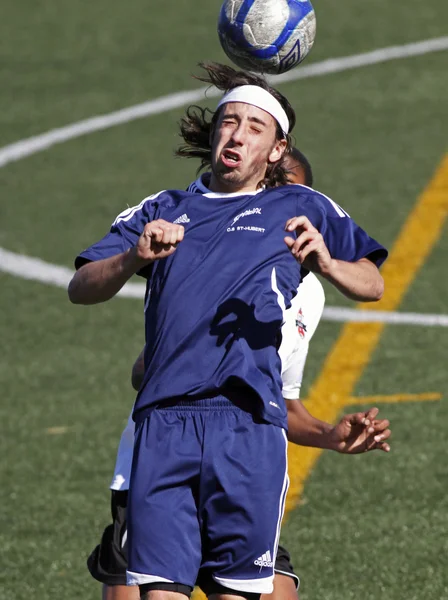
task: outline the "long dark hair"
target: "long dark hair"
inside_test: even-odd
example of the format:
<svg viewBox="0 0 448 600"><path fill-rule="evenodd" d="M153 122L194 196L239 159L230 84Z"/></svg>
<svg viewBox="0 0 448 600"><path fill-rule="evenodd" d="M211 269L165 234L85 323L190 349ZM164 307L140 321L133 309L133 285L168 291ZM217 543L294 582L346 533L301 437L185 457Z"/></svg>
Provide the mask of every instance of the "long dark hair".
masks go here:
<svg viewBox="0 0 448 600"><path fill-rule="evenodd" d="M187 109L185 115L180 122L180 136L184 142L175 152L176 156L188 158L197 158L201 161L197 172L210 167L212 158L210 141L219 115L219 110L215 112L191 104ZM211 62L198 64L206 73L194 77L199 80L214 86L225 93L236 87L244 85L256 85L267 91L276 98L285 111L290 124L289 131L293 129L296 119L294 111L287 99L280 92L268 85L264 78L253 73L238 71L229 66ZM268 165L264 179L259 182L259 186L273 187L288 184L288 171L283 165L283 159ZM285 136L277 122L276 140L284 140ZM286 137L287 145L285 153L289 152L292 146L289 132Z"/></svg>

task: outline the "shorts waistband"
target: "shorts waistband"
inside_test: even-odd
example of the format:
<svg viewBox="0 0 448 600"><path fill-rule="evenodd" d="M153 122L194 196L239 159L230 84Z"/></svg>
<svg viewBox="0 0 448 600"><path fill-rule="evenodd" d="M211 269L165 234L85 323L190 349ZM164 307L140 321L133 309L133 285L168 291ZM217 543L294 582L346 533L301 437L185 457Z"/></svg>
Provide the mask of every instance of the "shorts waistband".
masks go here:
<svg viewBox="0 0 448 600"><path fill-rule="evenodd" d="M179 397L167 400L155 405L147 407L132 416L137 424L147 418L153 410L164 411L190 412L225 411L236 411L241 410L253 414L257 411L257 397L253 390L249 388L240 388L236 390L234 389L224 394L217 394L210 397Z"/></svg>
<svg viewBox="0 0 448 600"><path fill-rule="evenodd" d="M219 395L209 398L185 399L174 400L162 403L154 407L159 410L182 410L184 409L188 411L193 410L203 411L204 410L214 410L218 409L231 410L239 407L224 395Z"/></svg>

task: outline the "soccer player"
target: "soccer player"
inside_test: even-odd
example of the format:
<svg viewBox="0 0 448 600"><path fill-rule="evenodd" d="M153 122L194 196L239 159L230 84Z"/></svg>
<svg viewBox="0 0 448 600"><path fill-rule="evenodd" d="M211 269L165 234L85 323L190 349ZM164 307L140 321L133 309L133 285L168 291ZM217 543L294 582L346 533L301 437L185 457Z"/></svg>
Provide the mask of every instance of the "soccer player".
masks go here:
<svg viewBox="0 0 448 600"><path fill-rule="evenodd" d="M304 186L274 186L288 181L281 159L290 146L289 134L295 123L295 113L286 98L259 77L212 63L203 79L226 92L210 122L203 113L192 120L188 112L182 130L187 148L211 162L210 193L201 195L175 190L159 192L120 214L107 235L77 257L77 271L68 288L73 303L94 304L111 299L136 271L147 278L150 294L145 313L145 376L134 407L136 430L128 510L129 553L128 584L138 584L144 600L178 600L190 594L199 571L208 575L206 593L214 600L256 600L264 593L272 593L273 568L287 488L286 441L287 413L282 394L278 345L283 315L307 269L320 273L337 287L349 287L354 298L374 299L382 294L382 279L377 269L388 253L330 199ZM339 448L337 429L318 426L308 440L318 447ZM383 445L364 415L351 425L365 427L367 449ZM369 264L356 264L365 257Z"/></svg>
<svg viewBox="0 0 448 600"><path fill-rule="evenodd" d="M105 529L101 542L89 556L88 567L93 577L103 583L103 600L139 600L138 586L126 586L127 552L127 535L126 512L128 491L131 468L135 427L131 414L120 440L112 484L111 508L113 523ZM309 343L316 329L321 317L325 301L324 290L317 277L310 273L299 287L291 306L285 314L285 321L282 327L282 343L279 350L282 363L283 396L294 401L299 398L302 379ZM296 600L299 580L291 564L288 551L279 545L274 568L274 593L268 596L263 596L261 600ZM285 159L285 166L288 171L288 182L312 186L313 180L311 167L306 157L294 147ZM144 377L144 351L142 351L132 368L132 385L137 392L140 388ZM198 193L206 193L210 191L206 186L210 173L205 173L189 186L189 190ZM295 410L288 406L289 400L286 407L296 423Z"/></svg>

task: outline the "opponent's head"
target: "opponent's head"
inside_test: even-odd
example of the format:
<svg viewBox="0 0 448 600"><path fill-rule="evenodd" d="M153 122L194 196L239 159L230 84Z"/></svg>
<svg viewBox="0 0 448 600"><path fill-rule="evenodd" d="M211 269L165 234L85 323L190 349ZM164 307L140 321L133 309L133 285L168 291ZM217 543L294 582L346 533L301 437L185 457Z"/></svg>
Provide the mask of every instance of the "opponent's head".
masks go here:
<svg viewBox="0 0 448 600"><path fill-rule="evenodd" d="M211 189L225 192L254 190L262 184L270 186L287 183L287 173L282 164L282 155L291 147L289 134L295 123L295 114L288 101L276 90L270 87L261 76L236 70L228 66L213 63L202 65L207 74L197 78L211 84L225 93L211 119L206 119L207 111L198 107L190 107L185 118L181 122L181 135L186 143L176 152L180 156L201 158L201 168L211 166L212 172Z"/></svg>
<svg viewBox="0 0 448 600"><path fill-rule="evenodd" d="M283 156L283 165L287 172L288 183L295 184L301 184L312 188L313 182L313 175L310 163L306 157L301 151L294 147L293 147Z"/></svg>

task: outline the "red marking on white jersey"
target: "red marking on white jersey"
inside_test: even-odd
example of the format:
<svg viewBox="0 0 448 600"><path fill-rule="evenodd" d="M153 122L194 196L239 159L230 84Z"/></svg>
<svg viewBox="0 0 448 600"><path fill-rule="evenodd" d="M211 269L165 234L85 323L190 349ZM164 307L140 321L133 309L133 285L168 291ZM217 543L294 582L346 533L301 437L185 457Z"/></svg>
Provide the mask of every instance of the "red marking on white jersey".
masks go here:
<svg viewBox="0 0 448 600"><path fill-rule="evenodd" d="M304 317L303 313L302 308L300 308L297 315L296 321L296 325L298 329L298 332L301 338L304 338L306 333L306 325L304 322L303 317Z"/></svg>

